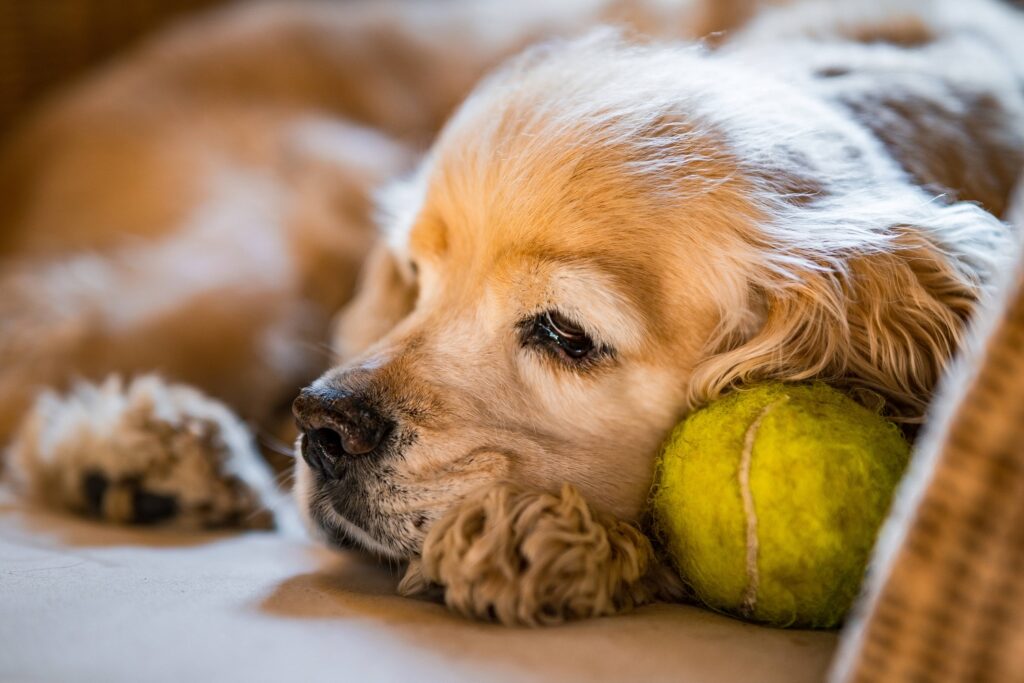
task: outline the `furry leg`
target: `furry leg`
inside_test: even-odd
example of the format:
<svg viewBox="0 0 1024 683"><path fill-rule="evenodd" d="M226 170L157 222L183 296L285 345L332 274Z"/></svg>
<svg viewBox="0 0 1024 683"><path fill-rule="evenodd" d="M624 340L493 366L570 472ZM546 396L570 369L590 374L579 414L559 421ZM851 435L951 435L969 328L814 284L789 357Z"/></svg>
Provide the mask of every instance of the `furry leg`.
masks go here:
<svg viewBox="0 0 1024 683"><path fill-rule="evenodd" d="M683 595L680 580L657 560L649 540L635 526L591 509L575 488L566 484L558 495L524 490L503 482L472 495L433 526L425 542L421 559L412 562L398 590L406 595L424 592L434 585L442 586L447 606L464 615L514 625L548 625L572 619L614 614L662 598L675 599Z"/></svg>
<svg viewBox="0 0 1024 683"><path fill-rule="evenodd" d="M229 409L188 386L169 384L150 374L125 384L115 375L100 385L80 383L64 396L49 391L38 398L11 444L8 463L15 488L28 498L47 505L117 523L162 524L182 528L237 526L264 528L274 523L292 528L285 498L277 489L272 474L255 447L248 429Z"/></svg>

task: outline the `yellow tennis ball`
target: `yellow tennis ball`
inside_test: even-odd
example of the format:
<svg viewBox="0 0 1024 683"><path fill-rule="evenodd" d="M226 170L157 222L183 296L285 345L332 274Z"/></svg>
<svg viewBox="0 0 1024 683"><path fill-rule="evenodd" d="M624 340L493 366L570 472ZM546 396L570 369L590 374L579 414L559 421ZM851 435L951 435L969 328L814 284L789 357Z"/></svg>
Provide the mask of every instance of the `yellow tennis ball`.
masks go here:
<svg viewBox="0 0 1024 683"><path fill-rule="evenodd" d="M706 606L750 620L780 626L823 628L838 626L858 593L867 560L909 456L909 446L896 426L824 384L804 385L768 384L734 393L694 413L676 428L664 447L652 500L654 524L682 578Z"/></svg>

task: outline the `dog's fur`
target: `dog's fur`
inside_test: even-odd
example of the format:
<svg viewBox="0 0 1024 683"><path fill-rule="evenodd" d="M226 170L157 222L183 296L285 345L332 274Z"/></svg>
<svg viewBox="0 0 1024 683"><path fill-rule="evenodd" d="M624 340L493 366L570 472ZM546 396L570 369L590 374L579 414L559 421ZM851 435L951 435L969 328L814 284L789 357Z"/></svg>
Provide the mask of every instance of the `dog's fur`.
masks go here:
<svg viewBox="0 0 1024 683"><path fill-rule="evenodd" d="M644 507L656 445L685 411L734 387L751 381L820 379L882 395L897 418L917 419L1010 239L1008 229L974 202L1008 195L1014 177L994 170L1021 160L1021 90L1007 53L945 26L937 15L925 45L865 44L843 37L842 26L827 38L771 42L758 25L715 55L691 47L631 46L605 36L531 50L485 82L456 113L416 175L391 193L388 240L418 297L411 310L385 338L313 385L364 397L398 423L381 456L357 461L343 482L318 483L300 464L299 491L320 524L340 528L382 553L405 558L417 553L429 522L480 483L507 478L544 490L571 481L592 501L622 518L636 519ZM926 126L942 153L991 170L975 187L948 187L946 166L924 154L902 155L860 122L871 99L894 104L906 127ZM534 316L553 310L585 330L605 352L582 364L534 343L521 331ZM982 99L987 137L1005 144L989 148L971 132ZM975 16L991 11L983 25L999 26L1000 7L979 4ZM969 80L945 64L984 64ZM892 80L928 85L928 100Z"/></svg>
<svg viewBox="0 0 1024 683"><path fill-rule="evenodd" d="M999 217L1024 157L1024 54L1018 44L1024 21L993 0L808 5L771 10L713 52L702 46L639 44L606 32L531 49L488 78L458 110L414 174L389 188L383 199L385 239L370 258L356 298L337 322L335 347L344 359L308 390L356 396L395 425L376 452L346 464L344 476L324 481L299 460L295 496L313 526L329 539L355 541L391 559L415 558L431 526L474 490L506 480L543 492L571 483L604 515L635 522L642 515L658 442L686 411L748 381L821 379L882 398L896 418L919 421L940 374L1013 239ZM382 91L388 71L364 91L353 87L356 37L375 23L281 22L279 13L209 24L206 36L168 41L44 115L11 148L3 160L7 265L0 281L6 326L0 342L0 434L16 424L35 385L61 383L73 372L156 369L207 388L247 415L263 418L317 363L303 343L323 332L328 314L350 295L353 274L374 240L364 221L368 188L399 171L480 69L531 37L592 20L599 13L591 5L583 13L504 34L464 64L449 35L426 39L411 19L396 61L446 85ZM593 339L595 351L577 362L561 352L537 321L552 312ZM287 67L268 73L237 59L256 39ZM473 501L510 501L516 509L577 510L498 496ZM338 116L377 126L380 133L358 128ZM142 196L124 195L140 175ZM333 29L351 42L323 42Z"/></svg>

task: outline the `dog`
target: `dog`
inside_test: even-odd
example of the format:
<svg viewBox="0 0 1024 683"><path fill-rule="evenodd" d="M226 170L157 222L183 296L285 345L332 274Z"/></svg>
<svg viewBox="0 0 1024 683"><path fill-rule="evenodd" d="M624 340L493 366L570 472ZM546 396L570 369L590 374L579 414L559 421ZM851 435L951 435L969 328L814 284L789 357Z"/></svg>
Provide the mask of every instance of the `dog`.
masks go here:
<svg viewBox="0 0 1024 683"><path fill-rule="evenodd" d="M217 50L202 51L184 76L173 40L40 122L6 158L4 177L41 163L37 192L54 200L17 211L18 225L51 225L82 196L107 208L124 201L118 177L167 170L160 158L193 152L179 132L198 111L196 139L211 142L229 128L230 154L211 155L200 194L188 173L146 179L165 220L137 246L118 245L96 259L73 250L112 244L96 219L84 244L70 232L22 228L4 249L17 257L1 285L18 333L5 335L4 359L28 359L23 370L4 371L6 427L23 419L31 386L64 382L71 372L158 370L211 392L245 415L266 419L293 382L313 373L317 362L303 342L326 333L329 313L356 292L332 327L340 362L302 390L293 407L299 429L294 494L308 525L331 544L356 545L401 562L460 542L451 520L496 508L535 509L519 495L478 495L506 481L544 497L568 482L616 535L625 554L643 544L619 527L642 519L658 444L686 412L730 390L761 380L825 380L860 397L878 397L896 420L920 422L936 384L1016 240L1000 217L1024 159L1024 55L1017 45L1024 23L1016 11L993 0L920 2L800 4L766 10L743 29L707 44L646 43L604 31L530 48L481 82L447 122L420 164L381 194L381 241L363 223L369 188L409 167L419 145L480 71L547 29L518 31L469 67L445 72L459 57L423 62L424 73L444 73L460 84L439 89L421 119L384 94L351 95L351 56L333 54L312 73L337 79L291 81L319 42L268 38L282 72L206 69ZM192 92L273 93L265 110L221 108L198 96L156 127L123 125L154 114L137 81L155 73L165 75L143 92L155 100L168 79ZM603 611L650 599L657 591L635 589L653 563L637 557L622 573L628 599L601 597ZM38 414L18 462L31 480L48 420ZM465 598L463 611L480 614L518 587L505 584ZM109 175L81 180L74 154L112 156ZM93 122L134 103L95 140L62 119ZM325 110L372 122L377 132L321 115ZM253 34L234 28L225 44L251 48ZM545 510L580 510L574 492ZM59 241L67 256L32 262ZM577 587L594 582L596 569L576 575ZM107 464L75 462L80 476ZM55 167L38 152L60 146ZM134 294L103 302L113 288ZM526 611L547 614L543 600Z"/></svg>
<svg viewBox="0 0 1024 683"><path fill-rule="evenodd" d="M933 4L931 13L896 16L860 6L858 16L836 16L835 8L808 3L770 13L711 54L699 47L631 44L605 35L532 49L489 77L452 117L418 171L385 195L387 252L340 326L341 337L372 338L357 331L372 298L405 285L408 305L391 331L327 374L304 390L294 405L302 434L295 492L313 526L397 560L418 557L430 529L452 509L462 522L446 523L433 553L454 552L462 563L506 562L504 552L472 553L466 531L497 515L508 537L528 503L514 491L477 499L474 493L501 481L544 492L569 481L586 501L619 521L643 518L659 443L682 415L730 390L759 381L824 380L856 394L880 397L896 420L920 422L935 386L1015 239L999 219L1023 162L1021 17L997 4ZM541 599L524 616L500 597L545 594L494 573L465 594L463 612L531 622L551 607ZM564 568L556 578L563 592L605 582L597 569L567 579ZM565 550L565 535L548 533L552 553ZM452 592L452 581L434 560L434 577Z"/></svg>

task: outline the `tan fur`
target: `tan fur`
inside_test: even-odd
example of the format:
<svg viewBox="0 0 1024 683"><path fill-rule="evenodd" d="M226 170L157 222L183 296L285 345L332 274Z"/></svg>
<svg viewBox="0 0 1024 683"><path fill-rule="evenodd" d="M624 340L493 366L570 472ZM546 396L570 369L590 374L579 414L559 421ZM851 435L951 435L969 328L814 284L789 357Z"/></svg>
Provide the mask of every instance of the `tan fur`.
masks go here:
<svg viewBox="0 0 1024 683"><path fill-rule="evenodd" d="M431 583L443 586L446 605L465 616L531 626L558 623L567 619L605 616L662 598L677 598L682 594L679 580L656 559L649 540L636 527L591 509L573 486L564 485L558 495L531 491L503 482L469 496L434 525L423 546L422 559L412 562L399 590L409 595L425 591Z"/></svg>
<svg viewBox="0 0 1024 683"><path fill-rule="evenodd" d="M128 523L142 518L145 524L163 520L140 508L139 496L165 497L172 502L175 525L187 528L230 526L269 528L272 522L270 513L282 510L283 497L275 491L274 479L267 465L259 459L249 431L227 407L202 395L191 387L167 384L155 376L139 377L127 384L113 375L101 387L78 383L65 397L46 392L36 402L11 444L9 468L14 485L30 500L115 523ZM80 479L82 473L98 478L104 493L90 499Z"/></svg>
<svg viewBox="0 0 1024 683"><path fill-rule="evenodd" d="M799 287L766 287L757 291L758 307L766 311L758 334L745 338L727 334L717 343L722 346L699 364L691 387L694 402L703 402L734 386L768 380L800 381L820 378L843 387L872 390L886 399L891 416L911 423L921 420L932 391L945 366L960 345L967 321L979 299L982 283L975 274L957 269L918 229L894 227L891 252L850 257L847 273L828 270L801 272Z"/></svg>

